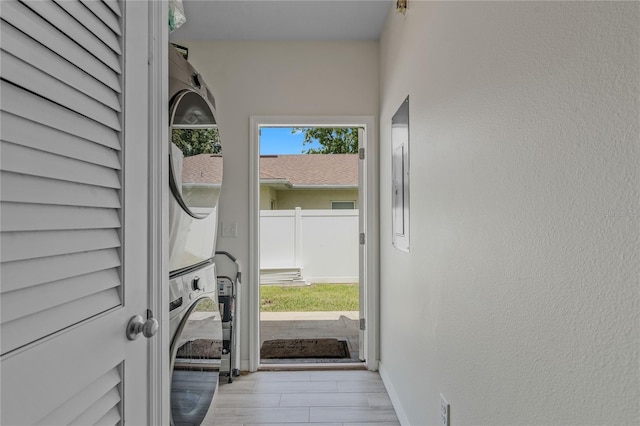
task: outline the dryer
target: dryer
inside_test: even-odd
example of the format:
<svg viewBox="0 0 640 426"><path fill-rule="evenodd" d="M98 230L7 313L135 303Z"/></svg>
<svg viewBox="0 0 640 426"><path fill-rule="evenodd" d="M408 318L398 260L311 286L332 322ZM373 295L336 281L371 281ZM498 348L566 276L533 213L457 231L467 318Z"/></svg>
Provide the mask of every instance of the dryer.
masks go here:
<svg viewBox="0 0 640 426"><path fill-rule="evenodd" d="M200 425L209 410L217 388L223 346L222 325L217 296L216 270L213 258L215 252L218 204L222 175L222 158L210 150L192 150L191 140L211 137L212 131L217 129L215 101L200 75L171 45L169 49L170 145L169 168L170 172L169 233L169 316L170 330L171 424L177 426Z"/></svg>

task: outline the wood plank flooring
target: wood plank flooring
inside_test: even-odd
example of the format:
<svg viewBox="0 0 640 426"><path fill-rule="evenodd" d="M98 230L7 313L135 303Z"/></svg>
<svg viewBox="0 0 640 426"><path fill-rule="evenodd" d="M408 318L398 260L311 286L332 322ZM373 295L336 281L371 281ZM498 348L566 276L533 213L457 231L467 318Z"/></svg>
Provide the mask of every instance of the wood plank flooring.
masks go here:
<svg viewBox="0 0 640 426"><path fill-rule="evenodd" d="M273 426L277 425L298 426L306 425L323 426L400 426L388 395L378 373L361 370L357 371L266 371L239 376L229 385L223 377L213 405L203 423L203 426Z"/></svg>

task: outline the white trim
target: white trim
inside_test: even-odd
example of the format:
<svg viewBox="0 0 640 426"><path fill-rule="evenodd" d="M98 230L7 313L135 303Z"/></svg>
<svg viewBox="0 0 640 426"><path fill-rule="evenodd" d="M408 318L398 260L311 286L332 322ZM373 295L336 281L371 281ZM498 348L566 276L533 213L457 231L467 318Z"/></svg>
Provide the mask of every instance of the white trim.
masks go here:
<svg viewBox="0 0 640 426"><path fill-rule="evenodd" d="M260 129L261 122L258 117L250 116L250 168L249 172L250 184L249 213L249 279L248 288L249 346L249 352L248 371L256 372L259 365L260 335L259 333L260 309L259 284L260 280L259 253L259 214L260 208L259 199L260 195L259 164L260 155L259 151ZM243 366L243 361L241 361L241 369Z"/></svg>
<svg viewBox="0 0 640 426"><path fill-rule="evenodd" d="M197 188L208 189L213 188L220 189L221 187L221 183L184 183L183 181L182 186L184 188L190 189L193 188Z"/></svg>
<svg viewBox="0 0 640 426"><path fill-rule="evenodd" d="M335 190L358 190L358 185L333 185L329 184L325 185L321 184L317 185L311 185L313 184L308 185L304 184L302 185L294 185L296 184L290 186L294 189L298 189L321 190L328 190L326 189Z"/></svg>
<svg viewBox="0 0 640 426"><path fill-rule="evenodd" d="M259 199L260 193L259 170L259 138L261 126L278 127L364 127L366 131L365 145L367 153L366 157L367 171L366 179L367 209L366 229L367 239L365 282L367 287L366 296L367 327L365 341L367 358L366 363L368 369L374 371L378 369L379 353L378 339L379 333L379 269L378 194L379 190L378 167L378 144L374 116L250 116L250 191L249 208L250 212L249 231L249 307L249 371L256 371L259 366L260 337L259 332L260 321L259 314L260 303L259 294L260 271L259 264Z"/></svg>
<svg viewBox="0 0 640 426"><path fill-rule="evenodd" d="M379 364L379 373L388 394L391 400L392 404L397 416L399 421L402 426L410 426L408 418L403 408L401 401L398 394L394 387L389 374L387 370L381 361Z"/></svg>
<svg viewBox="0 0 640 426"><path fill-rule="evenodd" d="M169 424L170 420L169 334L169 318L167 309L169 297L168 290L168 210L169 190L168 155L168 29L167 24L168 0L149 1L149 138L149 283L149 305L160 325L159 331L154 338L150 339L149 352L149 424Z"/></svg>

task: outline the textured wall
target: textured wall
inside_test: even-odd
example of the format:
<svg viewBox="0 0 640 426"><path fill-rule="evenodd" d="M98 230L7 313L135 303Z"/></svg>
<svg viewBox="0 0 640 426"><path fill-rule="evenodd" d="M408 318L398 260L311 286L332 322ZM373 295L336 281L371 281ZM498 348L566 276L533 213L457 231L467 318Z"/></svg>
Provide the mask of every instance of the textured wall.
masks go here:
<svg viewBox="0 0 640 426"><path fill-rule="evenodd" d="M407 16L391 14L381 42L381 370L403 420L410 425L438 425L440 392L451 405L452 425L492 424L640 424L639 320L640 156L639 138L640 60L640 3L410 2ZM411 95L410 125L411 175L411 253L400 252L391 247L390 120L406 95Z"/></svg>
<svg viewBox="0 0 640 426"><path fill-rule="evenodd" d="M217 42L176 40L175 42L189 47L189 60L202 75L216 97L224 157L224 182L220 202L220 220L224 223L238 223L238 238L218 238L218 248L233 253L244 267L244 277L248 277L249 253L249 116L254 115L378 115L378 95L379 46L377 42L341 42L221 41ZM243 309L241 321L241 357L243 362L248 360L248 311ZM242 304L247 307L249 293L244 290Z"/></svg>

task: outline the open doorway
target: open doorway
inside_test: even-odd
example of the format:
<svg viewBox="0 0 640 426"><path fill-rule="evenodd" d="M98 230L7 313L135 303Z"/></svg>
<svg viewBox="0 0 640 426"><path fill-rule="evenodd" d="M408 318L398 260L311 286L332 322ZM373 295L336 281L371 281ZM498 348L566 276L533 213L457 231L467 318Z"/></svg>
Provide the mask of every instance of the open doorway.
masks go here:
<svg viewBox="0 0 640 426"><path fill-rule="evenodd" d="M265 365L332 363L336 364L361 363L359 324L359 269L359 129L352 127L265 127L260 128L260 157L259 166L260 188L260 251L260 364Z"/></svg>
<svg viewBox="0 0 640 426"><path fill-rule="evenodd" d="M377 270L371 266L377 264L376 215L367 215L377 201L367 193L369 173L378 171L366 159L367 146L372 146L373 119L369 117L251 117L252 176L251 269L250 322L250 370L255 371L260 365L325 363L365 363L369 369L377 369L377 352L376 348L377 324L374 308L377 304ZM343 358L261 358L261 349L266 340L286 340L282 338L301 339L330 339L347 341L348 355ZM311 149L316 152L322 147L318 146L318 133L336 133L326 129L337 129L357 144L348 153L320 154L305 154ZM297 133L308 144L299 144L295 157L292 152L270 150L263 141L261 154L261 134L278 133L292 135ZM284 319L277 313L271 313L274 304L282 303L278 296L292 292L297 295ZM292 162L303 168L305 174L314 174L315 182L300 180L300 176L287 176L279 167L290 173L296 169ZM353 164L351 186L345 180L332 182L350 160ZM336 307L331 307L330 297L337 299ZM300 308L299 300L312 305ZM366 230L374 231L367 242ZM341 236L345 242L332 246ZM325 287L333 287L338 291L332 292ZM329 258L323 265L322 256ZM367 325L367 315L373 318ZM341 247L347 254L340 254ZM343 269L334 267L340 263ZM287 351L286 346L279 350Z"/></svg>

